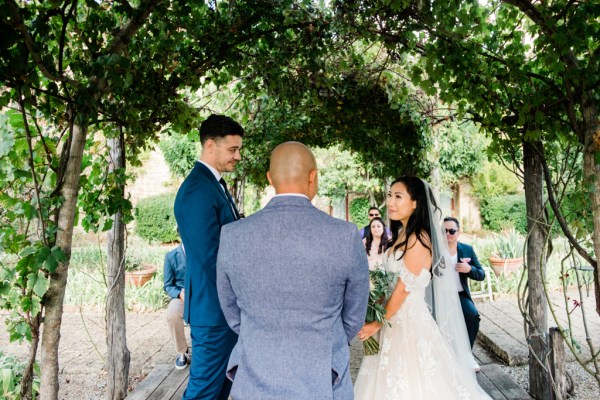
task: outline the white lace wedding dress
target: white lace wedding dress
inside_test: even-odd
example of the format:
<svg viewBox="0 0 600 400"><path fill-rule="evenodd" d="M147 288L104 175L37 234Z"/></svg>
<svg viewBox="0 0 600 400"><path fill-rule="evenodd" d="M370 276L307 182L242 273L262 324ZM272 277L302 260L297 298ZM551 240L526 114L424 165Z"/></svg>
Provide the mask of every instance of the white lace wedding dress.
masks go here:
<svg viewBox="0 0 600 400"><path fill-rule="evenodd" d="M383 263L387 271L396 273L406 286L406 290L409 294L399 310L390 320L391 326L384 326L379 334L380 352L376 355L364 357L357 377L354 390L356 400L416 400L491 399L488 395L480 388L472 371L465 371L463 366L456 360L452 349L444 340L440 331L430 312L425 299L425 289L429 283L431 274L424 268L417 277L404 266L404 262L386 254L383 258Z"/></svg>

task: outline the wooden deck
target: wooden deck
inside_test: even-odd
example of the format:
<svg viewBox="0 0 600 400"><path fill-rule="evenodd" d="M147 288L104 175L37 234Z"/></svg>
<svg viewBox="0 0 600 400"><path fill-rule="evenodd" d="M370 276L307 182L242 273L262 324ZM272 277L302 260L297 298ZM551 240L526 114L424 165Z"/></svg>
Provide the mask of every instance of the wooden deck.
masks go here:
<svg viewBox="0 0 600 400"><path fill-rule="evenodd" d="M180 370L176 370L172 364L164 364L156 366L144 380L138 385L134 391L130 393L127 399L132 400L177 400L181 399L187 385L189 369ZM490 396L494 400L528 400L532 398L506 374L502 370L497 364L481 365L481 372L477 374L478 381L480 385Z"/></svg>
<svg viewBox="0 0 600 400"><path fill-rule="evenodd" d="M180 400L187 386L189 371L189 367L182 370L176 370L173 364L160 364L155 367L142 382L138 384L134 391L129 394L126 399L131 400Z"/></svg>
<svg viewBox="0 0 600 400"><path fill-rule="evenodd" d="M485 390L492 399L497 400L528 400L533 398L524 390L508 375L500 368L498 364L481 365L481 371L476 375L480 386Z"/></svg>

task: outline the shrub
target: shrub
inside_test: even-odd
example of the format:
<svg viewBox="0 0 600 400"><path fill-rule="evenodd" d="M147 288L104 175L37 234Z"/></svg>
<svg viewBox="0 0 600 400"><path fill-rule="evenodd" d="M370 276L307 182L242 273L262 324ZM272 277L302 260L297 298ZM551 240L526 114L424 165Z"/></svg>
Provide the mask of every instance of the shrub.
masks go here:
<svg viewBox="0 0 600 400"><path fill-rule="evenodd" d="M19 393L21 389L21 382L25 364L13 356L4 355L0 350L0 394L2 395L1 399L20 399ZM34 399L39 391L39 378L40 374L39 367L36 363L34 366L34 377L32 389Z"/></svg>
<svg viewBox="0 0 600 400"><path fill-rule="evenodd" d="M184 135L174 133L160 141L159 146L172 175L176 177L185 177L191 170L198 157L196 149L196 144Z"/></svg>
<svg viewBox="0 0 600 400"><path fill-rule="evenodd" d="M516 194L521 192L521 183L515 174L496 162L486 162L483 167L480 173L475 174L471 179L474 195L481 201L491 197L501 196L511 194Z"/></svg>
<svg viewBox="0 0 600 400"><path fill-rule="evenodd" d="M125 255L125 270L126 272L139 271L143 269L143 264L144 266L142 259L138 257L129 255Z"/></svg>
<svg viewBox="0 0 600 400"><path fill-rule="evenodd" d="M494 249L492 253L493 256L505 259L510 259L522 257L524 245L524 238L513 228L512 228L500 234L495 234L493 242L494 244Z"/></svg>
<svg viewBox="0 0 600 400"><path fill-rule="evenodd" d="M165 194L144 199L139 202L135 210L136 230L137 235L149 241L157 241L163 243L170 243L178 240L176 228L176 222L173 208L174 206L175 194Z"/></svg>
<svg viewBox="0 0 600 400"><path fill-rule="evenodd" d="M355 223L359 227L365 226L369 223L368 214L368 210L371 206L367 198L356 198L350 202L349 212L351 221Z"/></svg>
<svg viewBox="0 0 600 400"><path fill-rule="evenodd" d="M484 228L496 231L500 231L509 228L514 227L519 233L526 234L527 229L526 208L524 195L505 195L488 197L481 202L480 212L482 219L482 224Z"/></svg>

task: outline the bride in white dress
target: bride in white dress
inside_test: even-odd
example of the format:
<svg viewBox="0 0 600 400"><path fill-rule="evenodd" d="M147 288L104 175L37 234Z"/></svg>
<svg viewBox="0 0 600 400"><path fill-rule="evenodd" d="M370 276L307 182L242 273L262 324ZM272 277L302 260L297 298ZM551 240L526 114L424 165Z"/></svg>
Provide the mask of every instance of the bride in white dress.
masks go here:
<svg viewBox="0 0 600 400"><path fill-rule="evenodd" d="M358 335L363 341L381 330L379 337L380 353L364 357L355 384L355 400L416 400L491 399L478 385L473 368L474 363L458 295L451 279L451 275L445 271L445 266L450 265L448 252L441 231L441 222L434 217L438 209L427 185L417 177L401 177L391 184L386 209L391 220L394 243L383 259L384 268L398 278L392 293L385 306L390 327L373 322L364 325Z"/></svg>

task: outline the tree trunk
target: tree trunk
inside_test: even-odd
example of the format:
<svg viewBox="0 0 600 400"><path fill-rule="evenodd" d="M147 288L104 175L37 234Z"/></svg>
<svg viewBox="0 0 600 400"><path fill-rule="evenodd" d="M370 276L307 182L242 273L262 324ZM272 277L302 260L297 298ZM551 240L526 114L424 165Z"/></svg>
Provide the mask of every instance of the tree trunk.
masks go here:
<svg viewBox="0 0 600 400"><path fill-rule="evenodd" d="M29 356L23 374L21 381L21 388L20 395L22 400L29 400L33 398L32 388L33 382L35 360L39 343L40 337L39 335L40 331L41 313L33 318L31 329L32 337L29 352Z"/></svg>
<svg viewBox="0 0 600 400"><path fill-rule="evenodd" d="M593 98L585 96L581 105L584 122L584 162L583 169L585 178L591 198L593 221L594 222L593 231L594 256L597 261L600 257L600 165L596 161L596 155L600 150L600 131L598 110ZM596 304L596 312L600 316L600 270L596 261L594 276L594 289Z"/></svg>
<svg viewBox="0 0 600 400"><path fill-rule="evenodd" d="M569 80L564 84L567 89L566 96L570 98L570 92L581 93L581 100L578 105L581 109L583 124L576 123L574 116L571 120L571 129L579 135L579 141L583 140L584 152L584 178L588 185L588 191L591 197L594 228L592 238L596 261L600 256L600 166L596 161L596 154L600 149L600 136L599 119L594 90L587 87L574 77L583 76L576 56L571 50L560 55L560 59L565 65L566 69L574 71L569 75L576 81ZM551 28L556 27L556 22L551 17L551 13L546 13L550 8L545 6L541 8L534 6L530 1L503 0L504 3L512 5L518 8L526 15L541 29L541 34L545 35L552 41L559 37ZM600 316L600 270L596 262L594 274L594 289L596 304L596 311ZM575 115L578 111L572 105L569 106L571 115ZM556 50L564 47L561 43L556 42Z"/></svg>
<svg viewBox="0 0 600 400"><path fill-rule="evenodd" d="M529 352L529 368L530 394L537 400L550 399L552 395L550 375L543 369L548 366L547 357L549 353L547 317L547 300L543 286L546 266L545 245L548 233L545 223L543 192L543 172L540 154L543 148L541 143L529 143L525 142L523 147L524 151L524 180L528 228L527 252L529 317L528 321L528 338L531 344Z"/></svg>
<svg viewBox="0 0 600 400"><path fill-rule="evenodd" d="M64 182L61 193L64 200L59 210L58 219L58 228L56 243L66 255L67 260L59 264L54 273L50 275L49 287L43 298L45 309L43 324L41 355L41 377L40 398L46 400L57 400L59 387L58 380L59 371L58 358L58 350L64 298L67 281L72 242L74 218L77 207L77 200L80 187L79 181L81 172L82 157L88 129L87 122L82 123L80 119L84 116L75 116L71 126L71 139L70 150L64 177Z"/></svg>
<svg viewBox="0 0 600 400"><path fill-rule="evenodd" d="M108 394L107 398L112 400L123 399L127 396L128 378L130 359L130 353L127 347L126 338L126 324L124 300L125 294L125 278L124 274L125 260L125 244L124 237L125 229L122 219L122 212L120 209L113 217L113 225L107 235L107 253L108 275L106 305L107 348ZM125 168L124 140L122 131L118 138L107 139L110 152L109 173ZM120 186L119 191L124 197L124 186Z"/></svg>

